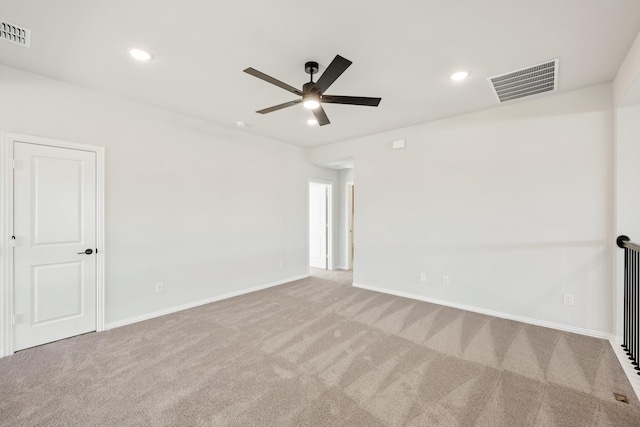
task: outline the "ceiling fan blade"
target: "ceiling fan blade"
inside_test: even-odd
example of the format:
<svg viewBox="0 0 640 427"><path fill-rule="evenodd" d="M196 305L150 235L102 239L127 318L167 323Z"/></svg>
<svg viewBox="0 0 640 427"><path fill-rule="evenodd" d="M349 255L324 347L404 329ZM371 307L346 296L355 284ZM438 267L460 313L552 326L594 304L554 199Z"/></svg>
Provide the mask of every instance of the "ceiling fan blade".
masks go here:
<svg viewBox="0 0 640 427"><path fill-rule="evenodd" d="M279 110L285 108L301 103L303 101L300 99L298 100L290 101L285 103L274 106L257 111L257 113L264 114Z"/></svg>
<svg viewBox="0 0 640 427"><path fill-rule="evenodd" d="M330 124L330 122L322 106L319 106L319 107L313 110L312 111L320 127L321 126L329 124Z"/></svg>
<svg viewBox="0 0 640 427"><path fill-rule="evenodd" d="M332 85L337 78L352 64L352 61L348 60L344 58L337 54L336 56L318 80L314 86L321 94Z"/></svg>
<svg viewBox="0 0 640 427"><path fill-rule="evenodd" d="M297 95L302 96L303 92L295 88L274 78L263 73L250 67L244 70L244 72L277 86L284 89Z"/></svg>
<svg viewBox="0 0 640 427"><path fill-rule="evenodd" d="M321 101L325 103L344 104L354 105L371 106L377 107L382 99L380 98L364 97L344 96L326 95L322 95Z"/></svg>

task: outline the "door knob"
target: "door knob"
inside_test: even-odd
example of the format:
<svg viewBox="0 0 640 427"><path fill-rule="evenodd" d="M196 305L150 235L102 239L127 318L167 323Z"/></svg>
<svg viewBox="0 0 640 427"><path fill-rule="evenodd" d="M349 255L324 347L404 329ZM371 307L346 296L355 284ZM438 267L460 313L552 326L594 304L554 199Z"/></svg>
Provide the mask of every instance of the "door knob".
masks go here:
<svg viewBox="0 0 640 427"><path fill-rule="evenodd" d="M84 254L89 255L93 253L93 250L91 249L86 249L85 251L77 253L80 254Z"/></svg>

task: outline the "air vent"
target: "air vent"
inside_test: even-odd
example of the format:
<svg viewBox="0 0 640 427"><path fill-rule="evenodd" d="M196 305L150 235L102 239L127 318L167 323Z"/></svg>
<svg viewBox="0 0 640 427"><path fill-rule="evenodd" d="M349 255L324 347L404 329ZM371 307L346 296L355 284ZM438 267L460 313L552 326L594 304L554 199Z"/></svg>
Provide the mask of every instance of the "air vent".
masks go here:
<svg viewBox="0 0 640 427"><path fill-rule="evenodd" d="M489 78L488 80L499 102L506 102L541 93L557 90L558 72L558 68L559 58L554 59L554 60L512 72Z"/></svg>
<svg viewBox="0 0 640 427"><path fill-rule="evenodd" d="M31 31L28 29L20 27L10 23L4 21L0 21L0 38L26 47L30 47Z"/></svg>

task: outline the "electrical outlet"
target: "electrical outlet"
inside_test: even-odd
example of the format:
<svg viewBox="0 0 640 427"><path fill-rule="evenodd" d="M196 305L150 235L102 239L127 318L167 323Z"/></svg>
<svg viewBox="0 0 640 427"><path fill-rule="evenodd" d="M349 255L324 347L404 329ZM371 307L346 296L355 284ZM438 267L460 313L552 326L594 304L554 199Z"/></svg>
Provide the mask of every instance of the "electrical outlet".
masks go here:
<svg viewBox="0 0 640 427"><path fill-rule="evenodd" d="M164 284L162 283L157 283L155 286L156 293L159 294L164 292Z"/></svg>
<svg viewBox="0 0 640 427"><path fill-rule="evenodd" d="M420 281L425 282L426 282L427 278L426 277L426 273L422 272L424 273L420 273Z"/></svg>
<svg viewBox="0 0 640 427"><path fill-rule="evenodd" d="M442 284L446 286L449 285L450 279L450 277L448 276L442 276Z"/></svg>
<svg viewBox="0 0 640 427"><path fill-rule="evenodd" d="M564 294L563 297L564 305L573 306L574 304L574 296L571 294Z"/></svg>

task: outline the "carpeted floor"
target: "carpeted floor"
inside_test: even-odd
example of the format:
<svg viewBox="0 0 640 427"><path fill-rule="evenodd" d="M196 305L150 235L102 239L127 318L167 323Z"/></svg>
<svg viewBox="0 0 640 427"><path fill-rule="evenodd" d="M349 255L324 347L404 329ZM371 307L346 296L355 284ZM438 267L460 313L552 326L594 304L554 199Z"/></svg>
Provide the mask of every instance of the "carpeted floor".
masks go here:
<svg viewBox="0 0 640 427"><path fill-rule="evenodd" d="M640 426L640 406L608 342L601 340L353 288L350 273L314 270L315 277L101 333L92 333L20 352L0 360L0 426L136 426L140 425L209 426L516 426ZM630 404L615 401L613 391L628 396Z"/></svg>

